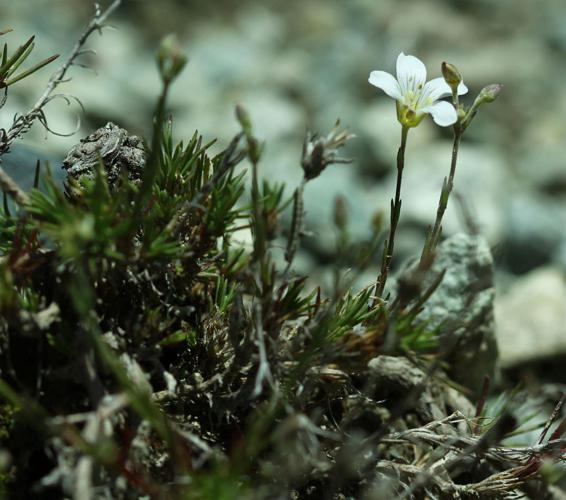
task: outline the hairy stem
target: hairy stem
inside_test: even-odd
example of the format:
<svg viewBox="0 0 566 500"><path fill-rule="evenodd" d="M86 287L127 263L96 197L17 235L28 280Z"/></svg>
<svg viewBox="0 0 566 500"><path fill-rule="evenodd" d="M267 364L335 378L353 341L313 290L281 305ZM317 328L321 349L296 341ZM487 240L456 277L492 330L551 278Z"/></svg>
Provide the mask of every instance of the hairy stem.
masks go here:
<svg viewBox="0 0 566 500"><path fill-rule="evenodd" d="M421 268L426 265L439 242L442 230L442 220L447 207L450 195L453 189L455 175L460 143L463 131L459 123L454 126L454 136L449 177L444 179L443 186L440 195L436 218L433 228L429 233L422 252L420 262Z"/></svg>
<svg viewBox="0 0 566 500"><path fill-rule="evenodd" d="M303 197L304 189L308 180L304 176L295 192L293 196L294 200L293 205L293 212L290 232L285 253L285 259L288 263L282 276L287 276L291 266L300 242L302 230L304 212Z"/></svg>
<svg viewBox="0 0 566 500"><path fill-rule="evenodd" d="M385 248L382 260L382 264L379 276L376 285L376 298L381 297L385 287L394 250L395 235L400 216L401 208L401 188L404 165L404 159L409 127L402 126L401 143L397 156L397 175L395 197L391 202L391 217L389 233L385 243Z"/></svg>

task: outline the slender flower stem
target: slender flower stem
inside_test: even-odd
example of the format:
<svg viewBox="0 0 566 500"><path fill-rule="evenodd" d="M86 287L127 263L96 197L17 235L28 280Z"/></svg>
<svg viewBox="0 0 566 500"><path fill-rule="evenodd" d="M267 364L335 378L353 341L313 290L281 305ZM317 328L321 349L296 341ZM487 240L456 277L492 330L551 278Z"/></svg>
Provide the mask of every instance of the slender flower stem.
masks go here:
<svg viewBox="0 0 566 500"><path fill-rule="evenodd" d="M251 159L252 165L252 189L251 193L253 209L254 244L254 254L253 258L258 261L263 262L266 250L266 233L265 220L263 210L263 205L259 186L258 163L257 159L253 159L253 154Z"/></svg>
<svg viewBox="0 0 566 500"><path fill-rule="evenodd" d="M448 178L444 180L442 189L440 195L436 218L434 225L428 236L421 256L420 263L421 267L425 265L438 244L442 229L442 220L447 207L448 201L453 188L460 143L462 138L463 130L459 122L454 127L454 135L450 170Z"/></svg>
<svg viewBox="0 0 566 500"><path fill-rule="evenodd" d="M400 216L401 208L401 188L405 157L405 152L409 128L405 126L402 127L401 142L397 156L397 175L395 197L391 202L391 217L389 234L385 242L385 246L380 273L377 280L375 292L376 298L381 297L383 293L387 279L394 249L395 235Z"/></svg>
<svg viewBox="0 0 566 500"><path fill-rule="evenodd" d="M29 197L12 178L2 167L0 162L0 189L4 191L8 195L12 197L17 203L23 206L27 205L29 202Z"/></svg>

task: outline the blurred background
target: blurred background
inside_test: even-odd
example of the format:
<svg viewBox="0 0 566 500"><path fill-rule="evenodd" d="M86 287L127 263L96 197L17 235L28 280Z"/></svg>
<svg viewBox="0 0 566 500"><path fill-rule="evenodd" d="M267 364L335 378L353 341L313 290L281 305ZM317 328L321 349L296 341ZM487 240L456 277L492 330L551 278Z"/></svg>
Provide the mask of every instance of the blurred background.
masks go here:
<svg viewBox="0 0 566 500"><path fill-rule="evenodd" d="M378 69L394 73L396 57L402 51L424 60L431 78L439 76L442 60L458 66L471 92L464 99L469 105L483 86L498 82L505 86L497 102L483 108L464 137L454 188L493 249L497 272L497 329L504 367L548 374L557 372L566 356L566 290L564 286L566 170L566 94L564 90L564 63L566 52L565 6L561 0L347 0L125 1L102 36L94 35L89 44L96 52L82 59L90 69L72 68L72 80L60 89L81 99L86 112L57 100L46 110L51 129L63 134L74 131L77 115L81 116L81 130L71 138L48 135L38 125L14 150L6 164L23 183L30 181L36 156L50 160L54 173L61 178L60 161L73 144L110 120L133 133L147 137L159 82L153 57L162 35L175 31L189 55L190 63L174 87L170 103L177 138L187 138L197 129L208 139L217 137L220 150L238 129L233 110L237 103L249 109L257 134L268 143L262 167L264 175L288 183L288 195L301 178L300 156L305 129L327 132L338 118L356 137L344 154L355 159L351 165L334 165L306 188L307 229L311 231L299 264L305 270L330 268L337 239L331 216L336 195L345 197L353 238L370 238L372 217L381 212L387 221L389 200L393 192L395 157L400 134L393 101L366 81L371 70ZM426 227L434 220L442 180L449 170L452 130L438 128L429 118L409 134L397 262L421 251ZM2 25L16 30L3 38L14 47L32 34L37 34L36 60L60 52L65 58L94 9L86 0L0 0ZM51 67L17 86L0 114L0 127L8 127L14 115L32 105L46 83ZM462 212L453 196L445 218L445 235L464 229ZM371 283L376 276L377 264L360 279L363 286Z"/></svg>

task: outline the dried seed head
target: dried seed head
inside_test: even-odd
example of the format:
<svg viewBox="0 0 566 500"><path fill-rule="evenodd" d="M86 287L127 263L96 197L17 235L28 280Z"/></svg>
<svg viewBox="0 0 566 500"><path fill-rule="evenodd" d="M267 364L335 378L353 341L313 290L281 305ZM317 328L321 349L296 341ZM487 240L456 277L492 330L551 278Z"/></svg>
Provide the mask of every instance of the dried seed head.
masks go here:
<svg viewBox="0 0 566 500"><path fill-rule="evenodd" d="M337 156L338 150L346 144L354 135L339 129L339 121L337 121L335 127L325 136L320 137L316 134L307 131L304 143L301 164L307 181L316 178L329 164L350 163L351 159L341 158Z"/></svg>

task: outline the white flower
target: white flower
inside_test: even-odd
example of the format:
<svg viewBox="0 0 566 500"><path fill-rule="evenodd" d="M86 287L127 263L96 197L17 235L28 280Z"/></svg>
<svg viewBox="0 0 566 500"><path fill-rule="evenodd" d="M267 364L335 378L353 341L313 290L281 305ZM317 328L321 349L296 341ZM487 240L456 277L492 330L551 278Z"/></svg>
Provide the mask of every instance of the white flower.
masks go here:
<svg viewBox="0 0 566 500"><path fill-rule="evenodd" d="M397 100L397 112L398 118L402 125L408 127L416 127L426 114L431 114L434 121L441 126L448 126L454 124L457 120L457 112L451 103L439 100L452 94L451 88L441 76L426 83L427 72L423 62L413 56L402 53L398 55L396 68L397 78L384 71L371 71L369 78L369 83L381 89L388 95ZM457 88L458 95L466 94L468 90L462 81Z"/></svg>

